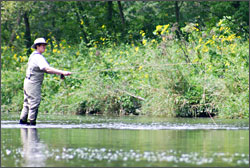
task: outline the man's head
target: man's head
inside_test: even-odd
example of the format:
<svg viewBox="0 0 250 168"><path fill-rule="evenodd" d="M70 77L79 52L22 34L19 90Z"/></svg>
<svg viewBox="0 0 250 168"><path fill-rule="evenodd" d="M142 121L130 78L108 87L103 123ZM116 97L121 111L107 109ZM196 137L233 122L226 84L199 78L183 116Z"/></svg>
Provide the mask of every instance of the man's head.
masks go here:
<svg viewBox="0 0 250 168"><path fill-rule="evenodd" d="M30 47L36 49L37 49L37 46L46 45L47 45L47 44L44 38L37 38L34 42L34 44Z"/></svg>

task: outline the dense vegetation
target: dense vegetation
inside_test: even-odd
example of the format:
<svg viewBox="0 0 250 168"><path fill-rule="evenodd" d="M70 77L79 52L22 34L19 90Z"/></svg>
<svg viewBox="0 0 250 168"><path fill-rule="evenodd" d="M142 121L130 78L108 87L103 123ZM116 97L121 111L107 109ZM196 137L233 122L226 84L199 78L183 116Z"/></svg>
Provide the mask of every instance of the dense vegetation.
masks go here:
<svg viewBox="0 0 250 168"><path fill-rule="evenodd" d="M30 47L36 37L45 37L49 44L44 54L51 66L75 72L64 80L55 75L45 75L42 94L43 98L39 109L40 113L72 113L77 114L94 113L115 114L122 115L127 114L165 116L180 116L187 117L215 115L230 118L248 118L249 96L248 78L249 74L249 27L248 2L233 1L229 2L180 2L176 1L142 2L138 1L128 2L111 1L107 2L65 2L61 1L55 2L25 2L7 1L2 3L2 31L1 35L2 41L1 68L1 90L2 112L18 112L22 109L23 95L23 83Z"/></svg>

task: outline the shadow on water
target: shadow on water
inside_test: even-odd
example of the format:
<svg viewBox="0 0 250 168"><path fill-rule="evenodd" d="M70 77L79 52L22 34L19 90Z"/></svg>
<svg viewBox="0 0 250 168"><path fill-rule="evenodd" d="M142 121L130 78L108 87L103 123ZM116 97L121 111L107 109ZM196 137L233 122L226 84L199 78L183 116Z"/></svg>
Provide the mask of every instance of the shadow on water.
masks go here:
<svg viewBox="0 0 250 168"><path fill-rule="evenodd" d="M46 166L45 161L46 161L46 157L44 153L43 152L46 147L46 145L40 142L38 136L38 132L36 128L21 128L21 140L23 147L23 155L24 161L23 166L26 167L42 167Z"/></svg>

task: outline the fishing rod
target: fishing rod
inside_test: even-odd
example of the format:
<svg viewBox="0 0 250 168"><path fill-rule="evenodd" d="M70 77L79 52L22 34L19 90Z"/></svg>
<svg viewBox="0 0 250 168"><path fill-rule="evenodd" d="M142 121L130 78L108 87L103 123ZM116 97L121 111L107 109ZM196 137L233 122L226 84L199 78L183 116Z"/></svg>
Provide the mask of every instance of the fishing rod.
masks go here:
<svg viewBox="0 0 250 168"><path fill-rule="evenodd" d="M197 63L179 63L163 64L158 65L160 64L151 65L153 64L149 65L141 65L131 66L120 68L109 68L105 69L93 70L77 71L79 70L71 71L72 72L77 74L78 73L96 72L100 72L113 71L125 70L134 69L139 69L139 70L143 68L154 67L164 68L164 67L168 66L183 65L188 65L199 64L203 64L201 63L195 62Z"/></svg>

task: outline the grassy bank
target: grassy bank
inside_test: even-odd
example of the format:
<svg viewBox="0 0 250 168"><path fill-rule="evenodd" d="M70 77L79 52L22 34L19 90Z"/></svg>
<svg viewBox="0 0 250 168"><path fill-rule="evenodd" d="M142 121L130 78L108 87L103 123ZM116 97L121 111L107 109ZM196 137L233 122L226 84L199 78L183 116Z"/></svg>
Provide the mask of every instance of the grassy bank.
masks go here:
<svg viewBox="0 0 250 168"><path fill-rule="evenodd" d="M129 114L175 117L189 117L214 115L224 118L248 118L249 96L248 78L249 74L249 42L242 39L230 30L222 19L212 30L199 30L196 24L188 24L181 32L186 36L182 39L177 39L175 26L166 25L157 26L155 32L155 39L148 39L144 31L140 31L141 41L133 41L129 44L117 44L107 39L103 38L98 41L93 42L93 47L87 48L84 42L74 46L69 46L66 41L62 41L59 46L54 45L54 49L48 46L45 55L51 66L75 72L64 80L60 80L58 76L46 74L42 90L42 101L39 109L40 113L58 113L81 114L89 113L122 115ZM26 64L28 59L25 50L17 51L17 49L2 46L2 79L1 84L2 112L13 111L18 112L22 109L23 95L23 82L25 75Z"/></svg>

